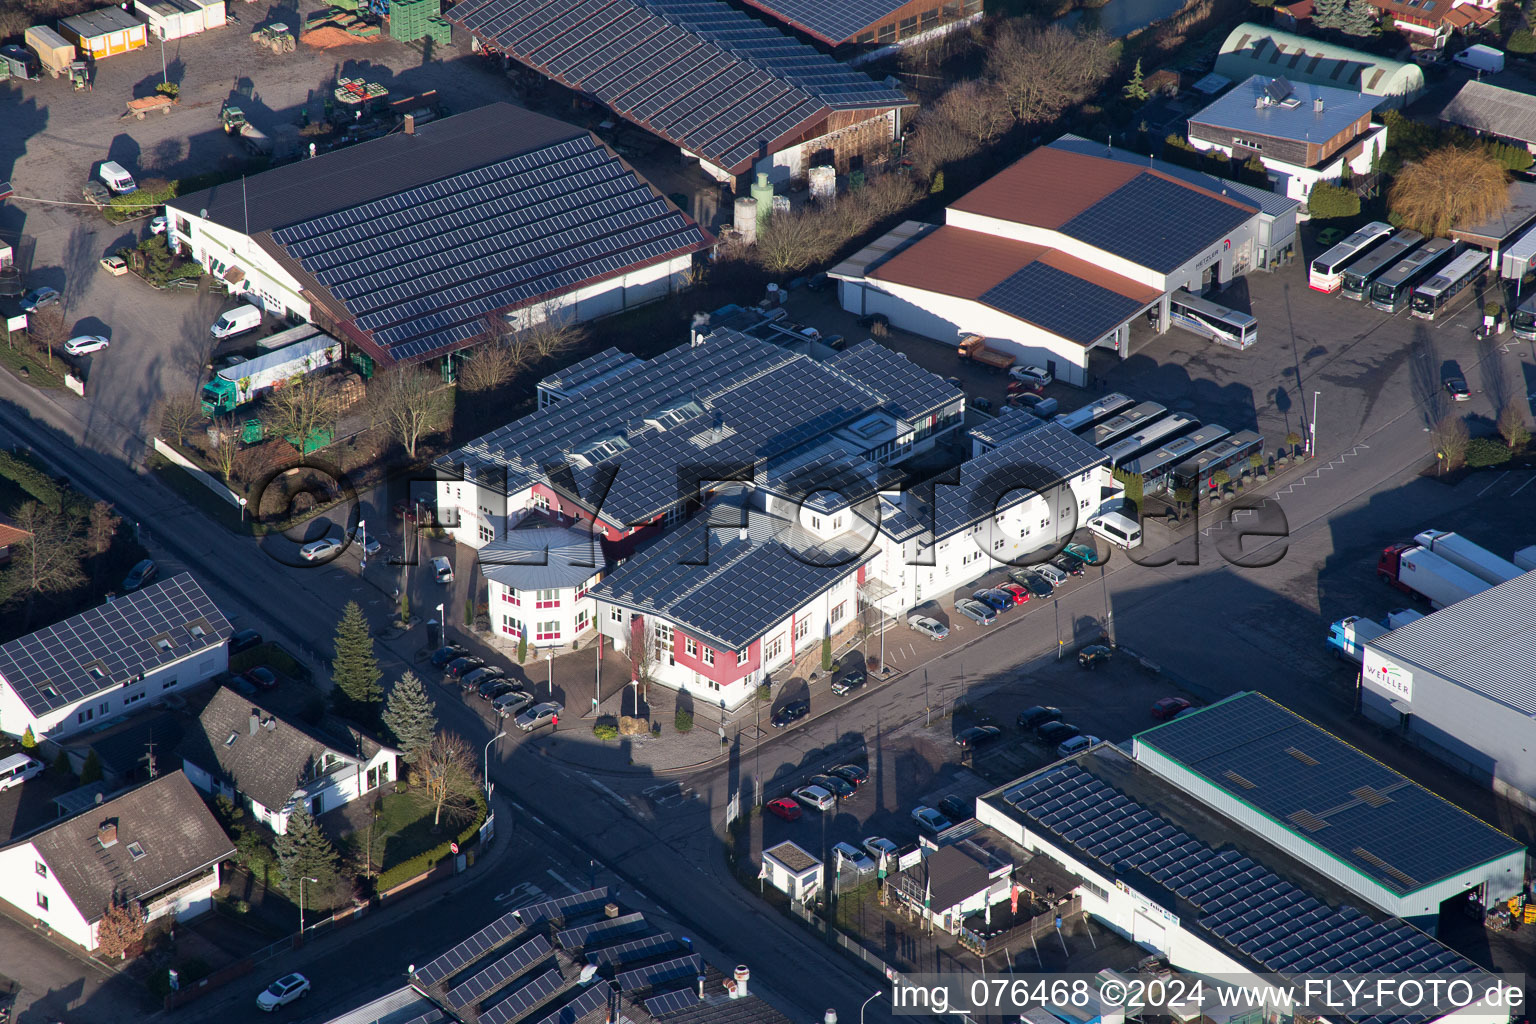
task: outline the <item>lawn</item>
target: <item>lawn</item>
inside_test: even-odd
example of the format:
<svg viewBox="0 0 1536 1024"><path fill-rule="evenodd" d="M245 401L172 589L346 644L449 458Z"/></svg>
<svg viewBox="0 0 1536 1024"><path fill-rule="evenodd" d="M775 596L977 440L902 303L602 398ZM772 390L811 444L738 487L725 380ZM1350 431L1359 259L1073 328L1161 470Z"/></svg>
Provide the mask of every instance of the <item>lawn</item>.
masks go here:
<svg viewBox="0 0 1536 1024"><path fill-rule="evenodd" d="M35 387L47 389L63 388L63 375L68 372L68 366L62 359L54 357L52 369L29 348L15 347L8 344L0 347L0 364L16 377ZM23 377L20 371L24 366L29 376Z"/></svg>
<svg viewBox="0 0 1536 1024"><path fill-rule="evenodd" d="M381 809L374 828L373 843L376 870L384 870L430 850L454 838L465 823L456 820L450 821L445 811L441 829L433 833L433 808L431 800L424 788L412 788L403 793L387 793L380 799ZM359 829L354 838L360 847L366 840L366 829Z"/></svg>

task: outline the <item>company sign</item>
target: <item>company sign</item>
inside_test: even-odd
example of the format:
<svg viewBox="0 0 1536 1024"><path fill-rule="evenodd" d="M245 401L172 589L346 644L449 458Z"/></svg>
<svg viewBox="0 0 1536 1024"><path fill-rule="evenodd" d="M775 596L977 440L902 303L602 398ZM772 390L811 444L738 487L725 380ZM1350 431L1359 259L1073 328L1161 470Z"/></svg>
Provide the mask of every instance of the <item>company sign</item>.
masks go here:
<svg viewBox="0 0 1536 1024"><path fill-rule="evenodd" d="M1367 647L1364 655L1362 673L1364 680L1373 684L1393 697L1412 702L1412 676L1410 671L1390 662L1379 653Z"/></svg>

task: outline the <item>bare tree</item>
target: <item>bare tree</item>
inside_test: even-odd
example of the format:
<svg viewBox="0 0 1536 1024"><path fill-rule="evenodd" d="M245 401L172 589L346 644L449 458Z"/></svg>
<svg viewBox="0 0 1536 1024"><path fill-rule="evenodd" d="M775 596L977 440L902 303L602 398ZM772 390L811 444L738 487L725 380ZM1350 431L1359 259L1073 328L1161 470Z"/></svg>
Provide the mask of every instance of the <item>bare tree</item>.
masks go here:
<svg viewBox="0 0 1536 1024"><path fill-rule="evenodd" d="M980 146L991 143L1008 130L1013 125L1013 117L1006 98L995 83L965 80L950 88L931 108L931 114L948 122Z"/></svg>
<svg viewBox="0 0 1536 1024"><path fill-rule="evenodd" d="M1521 410L1515 403L1511 402L1504 407L1499 416L1496 428L1511 450L1520 450L1531 440L1531 431Z"/></svg>
<svg viewBox="0 0 1536 1024"><path fill-rule="evenodd" d="M78 517L29 500L14 513L15 526L29 533L14 554L6 575L4 590L7 596L24 592L30 610L37 596L69 590L86 580L81 567L81 546L77 537Z"/></svg>
<svg viewBox="0 0 1536 1024"><path fill-rule="evenodd" d="M62 303L38 310L27 315L27 330L28 336L40 354L45 354L51 367L54 348L61 346L67 338L69 331L68 316Z"/></svg>
<svg viewBox="0 0 1536 1024"><path fill-rule="evenodd" d="M1404 226L1431 235L1444 235L1454 226L1480 223L1503 212L1510 204L1507 172L1486 149L1449 146L1431 152L1399 173L1389 193L1389 209L1400 217Z"/></svg>
<svg viewBox="0 0 1536 1024"><path fill-rule="evenodd" d="M587 337L587 329L575 319L574 311L553 302L545 302L526 311L526 315L522 318L526 325L514 335L514 343L526 345L533 358L543 359L579 346Z"/></svg>
<svg viewBox="0 0 1536 1024"><path fill-rule="evenodd" d="M775 214L759 234L756 246L757 259L765 269L775 273L796 272L830 257L841 240L830 229L836 222L817 211L803 211Z"/></svg>
<svg viewBox="0 0 1536 1024"><path fill-rule="evenodd" d="M1108 38L1097 32L1079 35L1061 27L1032 28L1019 21L1006 22L995 36L986 68L1014 118L1029 125L1054 121L1071 105L1090 96L1114 69L1115 57Z"/></svg>
<svg viewBox="0 0 1536 1024"><path fill-rule="evenodd" d="M188 435L203 418L200 395L196 389L181 389L168 394L161 400L159 422L162 430L169 434L178 446L184 446Z"/></svg>
<svg viewBox="0 0 1536 1024"><path fill-rule="evenodd" d="M393 438L400 442L411 459L415 459L421 438L436 428L451 407L450 392L445 388L437 374L419 367L401 366L380 375L368 386L371 410L375 420L383 422Z"/></svg>
<svg viewBox="0 0 1536 1024"><path fill-rule="evenodd" d="M225 416L215 420L213 429L210 434L208 455L226 483L229 483L234 473L240 451L239 442L241 427L233 416Z"/></svg>
<svg viewBox="0 0 1536 1024"><path fill-rule="evenodd" d="M445 810L451 820L465 820L474 813L471 792L476 781L476 754L465 740L453 733L438 733L416 764L434 808L434 828L438 828Z"/></svg>
<svg viewBox="0 0 1536 1024"><path fill-rule="evenodd" d="M909 144L909 152L913 158L913 165L922 178L931 179L947 165L965 159L978 151L980 145L960 127L947 118L935 112L921 120L913 132Z"/></svg>
<svg viewBox="0 0 1536 1024"><path fill-rule="evenodd" d="M302 377L291 381L270 393L267 400L271 432L294 441L302 450L307 440L319 433L333 431L340 414L340 403L333 384L324 378Z"/></svg>
<svg viewBox="0 0 1536 1024"><path fill-rule="evenodd" d="M87 540L91 553L98 555L105 553L109 548L118 526L121 522L121 518L115 514L113 505L104 501L97 501L91 508L87 530Z"/></svg>
<svg viewBox="0 0 1536 1024"><path fill-rule="evenodd" d="M1453 470L1460 467L1464 462L1470 439L1469 429L1464 419L1456 414L1448 414L1438 421L1431 433L1437 456L1444 464L1444 469Z"/></svg>
<svg viewBox="0 0 1536 1024"><path fill-rule="evenodd" d="M461 365L458 376L458 385L465 390L474 392L492 390L506 384L521 367L519 357L508 343L510 328L500 313L486 313L482 319L484 327L481 336L483 340Z"/></svg>
<svg viewBox="0 0 1536 1024"><path fill-rule="evenodd" d="M138 903L131 901L114 901L108 908L98 924L97 931L98 950L106 956L125 959L128 949L143 938L145 927L145 913Z"/></svg>

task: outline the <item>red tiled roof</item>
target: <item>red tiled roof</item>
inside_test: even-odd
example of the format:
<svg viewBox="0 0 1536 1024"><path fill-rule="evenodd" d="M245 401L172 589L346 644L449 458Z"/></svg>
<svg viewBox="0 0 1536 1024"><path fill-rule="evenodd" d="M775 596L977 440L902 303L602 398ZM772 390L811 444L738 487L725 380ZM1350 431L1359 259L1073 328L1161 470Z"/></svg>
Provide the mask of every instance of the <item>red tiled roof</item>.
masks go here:
<svg viewBox="0 0 1536 1024"><path fill-rule="evenodd" d="M1054 249L951 226L942 226L870 272L871 278L976 301L991 288L1028 265L1039 262L1141 303L1153 301L1161 294L1157 289L1146 286Z"/></svg>

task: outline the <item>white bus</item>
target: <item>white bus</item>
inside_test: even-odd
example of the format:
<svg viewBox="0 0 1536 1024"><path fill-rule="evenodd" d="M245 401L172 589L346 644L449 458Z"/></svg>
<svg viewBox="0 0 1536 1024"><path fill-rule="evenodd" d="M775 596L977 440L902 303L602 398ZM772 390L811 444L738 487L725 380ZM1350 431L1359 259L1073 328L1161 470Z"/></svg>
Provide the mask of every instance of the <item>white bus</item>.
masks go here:
<svg viewBox="0 0 1536 1024"><path fill-rule="evenodd" d="M1102 450L1140 427L1157 419L1168 411L1166 407L1158 403L1147 401L1118 413L1111 418L1097 424L1081 435L1096 447Z"/></svg>
<svg viewBox="0 0 1536 1024"><path fill-rule="evenodd" d="M1460 252L1460 245L1447 239L1434 238L1407 256L1374 281L1370 288L1370 304L1377 309L1394 314L1409 306L1413 288Z"/></svg>
<svg viewBox="0 0 1536 1024"><path fill-rule="evenodd" d="M1411 302L1411 316L1432 321L1438 315L1450 312L1473 295L1489 267L1489 255L1479 250L1470 250L1463 253L1437 274L1414 290Z"/></svg>
<svg viewBox="0 0 1536 1024"><path fill-rule="evenodd" d="M1230 432L1220 425L1211 424L1203 426L1188 435L1166 442L1153 451L1139 457L1125 466L1127 472L1142 478L1142 492L1144 496L1155 494L1167 488L1169 480L1177 467L1228 436Z"/></svg>
<svg viewBox="0 0 1536 1024"><path fill-rule="evenodd" d="M41 773L44 767L41 763L25 754L17 753L0 760L0 792L17 786Z"/></svg>
<svg viewBox="0 0 1536 1024"><path fill-rule="evenodd" d="M1193 332L1228 347L1240 350L1250 348L1257 341L1257 320L1251 315L1226 308L1180 289L1169 296L1170 324Z"/></svg>
<svg viewBox="0 0 1536 1024"><path fill-rule="evenodd" d="M1095 425L1105 419L1134 405L1134 400L1124 394L1112 393L1069 413L1060 415L1055 418L1056 423L1075 433Z"/></svg>
<svg viewBox="0 0 1536 1024"><path fill-rule="evenodd" d="M1103 450L1112 468L1120 468L1133 459L1164 441L1183 434L1200 424L1194 418L1178 413L1174 413L1142 428L1135 433L1116 442Z"/></svg>
<svg viewBox="0 0 1536 1024"><path fill-rule="evenodd" d="M1371 222L1335 245L1311 263L1309 271L1309 288L1327 293L1335 292L1340 288L1343 272L1349 264L1376 246L1393 233L1392 225L1381 222Z"/></svg>
<svg viewBox="0 0 1536 1024"><path fill-rule="evenodd" d="M1511 315L1511 329L1514 336L1521 339L1536 342L1536 293L1520 303Z"/></svg>
<svg viewBox="0 0 1536 1024"><path fill-rule="evenodd" d="M1366 300L1371 283L1388 271L1401 259L1416 249L1425 238L1422 234L1409 230L1401 230L1390 239L1347 267L1341 279L1341 293L1343 297L1358 301Z"/></svg>

